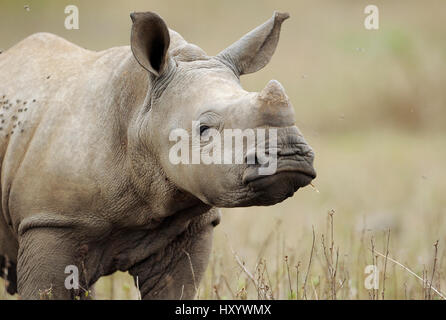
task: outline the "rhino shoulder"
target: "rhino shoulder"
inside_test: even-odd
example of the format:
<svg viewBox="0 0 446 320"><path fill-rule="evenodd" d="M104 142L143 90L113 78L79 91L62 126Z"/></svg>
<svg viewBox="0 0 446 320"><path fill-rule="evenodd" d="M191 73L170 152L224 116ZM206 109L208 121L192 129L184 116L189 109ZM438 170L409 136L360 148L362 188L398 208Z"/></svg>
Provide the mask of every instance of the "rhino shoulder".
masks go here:
<svg viewBox="0 0 446 320"><path fill-rule="evenodd" d="M23 42L40 41L45 41L43 42L50 41L58 41L62 40L66 41L64 39L54 34L47 32L39 32L32 34L22 40Z"/></svg>
<svg viewBox="0 0 446 320"><path fill-rule="evenodd" d="M26 65L40 63L44 62L46 60L69 60L73 61L76 57L84 57L86 58L92 56L93 52L80 47L70 42L65 39L54 34L44 32L40 32L31 35L22 40L2 54L4 59L9 61L8 65L15 62L19 65Z"/></svg>
<svg viewBox="0 0 446 320"><path fill-rule="evenodd" d="M80 50L89 51L57 35L51 33L43 32L39 32L31 35L25 38L22 42L29 44L42 45L50 47L54 47L58 48L63 47L68 47L75 48Z"/></svg>

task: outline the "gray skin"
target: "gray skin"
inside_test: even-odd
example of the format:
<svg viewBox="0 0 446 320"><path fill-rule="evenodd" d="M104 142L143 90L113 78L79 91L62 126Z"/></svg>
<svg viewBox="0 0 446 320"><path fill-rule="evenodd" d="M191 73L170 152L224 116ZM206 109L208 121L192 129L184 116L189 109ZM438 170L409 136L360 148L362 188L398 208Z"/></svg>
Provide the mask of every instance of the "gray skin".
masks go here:
<svg viewBox="0 0 446 320"><path fill-rule="evenodd" d="M273 80L259 93L246 92L240 85L239 76L259 70L268 63L277 46L281 24L289 15L278 13L213 58L198 47L188 43L176 32L168 29L164 21L155 12L132 13L131 46L118 47L99 52L88 51L51 34L40 33L30 36L0 55L0 128L1 182L0 250L1 276L6 279L8 293L18 293L23 299L36 299L46 293L54 299L71 299L80 296L102 276L121 270L133 275L144 299L193 299L210 254L213 229L221 220L218 208L276 204L293 195L296 190L309 184L316 175L312 165L314 154L295 125L294 111L281 85ZM168 157L170 147L169 134L173 129L183 128L191 132L191 121L199 121L212 129L276 128L278 132L278 170L273 176L256 175L259 164L172 164ZM80 271L80 289L65 289L66 265L76 265Z"/></svg>

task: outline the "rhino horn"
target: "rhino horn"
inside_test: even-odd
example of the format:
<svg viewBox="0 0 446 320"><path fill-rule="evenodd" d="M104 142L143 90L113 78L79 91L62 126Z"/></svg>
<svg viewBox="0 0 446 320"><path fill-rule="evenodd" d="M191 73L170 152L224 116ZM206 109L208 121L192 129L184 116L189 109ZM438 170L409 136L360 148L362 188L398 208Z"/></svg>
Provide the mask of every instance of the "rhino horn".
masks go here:
<svg viewBox="0 0 446 320"><path fill-rule="evenodd" d="M270 80L266 86L258 95L258 99L263 103L279 107L288 107L289 103L289 100L282 85L276 80Z"/></svg>
<svg viewBox="0 0 446 320"><path fill-rule="evenodd" d="M272 18L245 35L226 49L219 53L216 57L230 67L238 76L255 72L264 67L270 60L276 49L279 38L281 26L283 21L289 18L289 13L284 13L274 12Z"/></svg>

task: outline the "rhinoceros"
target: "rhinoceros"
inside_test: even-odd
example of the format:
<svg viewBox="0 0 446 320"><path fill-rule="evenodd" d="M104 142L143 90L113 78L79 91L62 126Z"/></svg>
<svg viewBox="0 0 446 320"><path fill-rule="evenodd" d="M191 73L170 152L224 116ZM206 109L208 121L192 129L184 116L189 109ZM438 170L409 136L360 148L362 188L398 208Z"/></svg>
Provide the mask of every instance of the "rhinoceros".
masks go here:
<svg viewBox="0 0 446 320"><path fill-rule="evenodd" d="M206 267L211 250L213 230L220 221L220 208L276 204L293 195L296 190L307 185L317 176L313 165L314 153L295 124L294 110L281 84L272 79L261 92L247 92L240 86L240 76L258 71L270 61L278 43L281 25L289 14L274 12L272 17L215 56L210 56L169 28L160 16L151 12L131 13L132 27L129 45L98 52L86 50L52 34L34 33L0 55L0 146L1 164L0 273L5 280L8 292L24 299L39 299L44 294L55 299L79 299L100 277L119 271L127 271L133 276L143 299L192 299ZM272 174L261 176L258 172L263 165L260 161L237 163L173 163L169 156L174 141L169 138L172 131L179 128L202 135L211 129L276 129L277 170ZM200 142L198 150L213 142ZM197 128L190 126L193 121L201 123Z"/></svg>

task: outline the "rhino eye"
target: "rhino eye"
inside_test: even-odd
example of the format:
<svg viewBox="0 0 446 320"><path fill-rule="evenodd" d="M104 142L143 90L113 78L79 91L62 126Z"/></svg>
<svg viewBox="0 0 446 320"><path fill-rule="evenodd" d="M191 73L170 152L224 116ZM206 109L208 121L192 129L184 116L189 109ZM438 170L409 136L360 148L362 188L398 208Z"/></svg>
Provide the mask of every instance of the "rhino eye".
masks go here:
<svg viewBox="0 0 446 320"><path fill-rule="evenodd" d="M202 136L210 129L209 126L203 125L201 125L200 128L200 136Z"/></svg>

